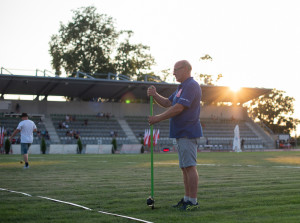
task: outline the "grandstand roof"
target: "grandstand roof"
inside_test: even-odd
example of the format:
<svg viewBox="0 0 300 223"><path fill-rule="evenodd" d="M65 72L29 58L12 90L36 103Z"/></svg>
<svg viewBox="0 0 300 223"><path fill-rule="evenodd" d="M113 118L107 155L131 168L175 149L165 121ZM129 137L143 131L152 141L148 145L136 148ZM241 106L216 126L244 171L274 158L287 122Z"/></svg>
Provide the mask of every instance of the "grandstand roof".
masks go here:
<svg viewBox="0 0 300 223"><path fill-rule="evenodd" d="M119 101L123 99L138 99L147 100L146 90L150 85L155 85L159 93L164 96L167 97L173 93L179 84L144 82L134 81L99 79L75 78L70 77L66 78L58 77L47 77L15 75L0 74L0 91L1 97L6 94L36 95L39 96L65 96L75 98L86 99L99 98L108 99L114 101ZM201 85L202 91L202 101L210 103L211 102L226 102L243 103L264 94L269 93L272 89L258 88L241 88L241 90L237 92L231 91L229 87L221 86L217 86Z"/></svg>

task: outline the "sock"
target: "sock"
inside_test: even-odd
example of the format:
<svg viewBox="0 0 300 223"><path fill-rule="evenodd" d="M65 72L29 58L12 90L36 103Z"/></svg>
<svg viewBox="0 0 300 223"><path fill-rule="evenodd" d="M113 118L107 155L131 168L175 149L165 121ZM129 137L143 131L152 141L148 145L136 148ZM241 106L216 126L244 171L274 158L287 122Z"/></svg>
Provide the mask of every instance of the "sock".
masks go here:
<svg viewBox="0 0 300 223"><path fill-rule="evenodd" d="M184 196L184 202L187 202L190 198L188 196Z"/></svg>
<svg viewBox="0 0 300 223"><path fill-rule="evenodd" d="M25 166L28 167L29 163L27 162L25 162Z"/></svg>
<svg viewBox="0 0 300 223"><path fill-rule="evenodd" d="M189 198L189 200L192 204L196 205L194 204L197 204L197 198Z"/></svg>

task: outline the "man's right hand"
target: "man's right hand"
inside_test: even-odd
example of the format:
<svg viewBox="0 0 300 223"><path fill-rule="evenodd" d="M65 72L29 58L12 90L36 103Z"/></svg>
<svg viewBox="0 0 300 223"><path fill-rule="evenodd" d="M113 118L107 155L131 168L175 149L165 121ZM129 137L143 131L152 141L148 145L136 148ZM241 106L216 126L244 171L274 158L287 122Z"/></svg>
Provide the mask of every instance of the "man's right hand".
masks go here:
<svg viewBox="0 0 300 223"><path fill-rule="evenodd" d="M147 95L150 96L155 96L157 92L156 93L156 89L152 84L147 90Z"/></svg>

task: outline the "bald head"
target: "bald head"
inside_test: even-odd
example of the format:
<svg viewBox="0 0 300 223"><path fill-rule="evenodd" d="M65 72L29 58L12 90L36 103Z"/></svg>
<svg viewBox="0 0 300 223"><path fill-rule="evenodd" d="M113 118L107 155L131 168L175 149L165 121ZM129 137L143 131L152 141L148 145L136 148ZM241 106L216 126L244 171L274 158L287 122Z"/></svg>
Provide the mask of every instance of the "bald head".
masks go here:
<svg viewBox="0 0 300 223"><path fill-rule="evenodd" d="M186 60L182 60L177 62L176 62L174 66L174 71L173 73L176 78L177 81L182 83L184 81L188 78L191 77L191 73L192 67L190 63Z"/></svg>
<svg viewBox="0 0 300 223"><path fill-rule="evenodd" d="M185 67L189 73L191 73L192 67L190 63L186 60L180 60L182 61L178 61L178 63L181 63L183 67Z"/></svg>

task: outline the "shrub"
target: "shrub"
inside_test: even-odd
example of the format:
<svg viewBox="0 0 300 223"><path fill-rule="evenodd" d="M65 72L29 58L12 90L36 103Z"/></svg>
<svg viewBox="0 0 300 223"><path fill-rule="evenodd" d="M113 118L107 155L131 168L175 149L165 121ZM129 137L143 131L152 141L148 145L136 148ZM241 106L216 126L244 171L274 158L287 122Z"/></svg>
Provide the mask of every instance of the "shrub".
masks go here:
<svg viewBox="0 0 300 223"><path fill-rule="evenodd" d="M44 137L42 137L40 147L40 151L41 149L42 154L46 154L46 150L47 148L46 143Z"/></svg>
<svg viewBox="0 0 300 223"><path fill-rule="evenodd" d="M77 151L80 155L82 152L83 147L82 142L80 138L78 138L77 143L78 148L77 146Z"/></svg>
<svg viewBox="0 0 300 223"><path fill-rule="evenodd" d="M8 154L9 154L11 148L11 144L8 138L5 140L5 153Z"/></svg>
<svg viewBox="0 0 300 223"><path fill-rule="evenodd" d="M144 153L145 150L144 145L144 140L145 139L141 138L140 143L142 144L141 153Z"/></svg>
<svg viewBox="0 0 300 223"><path fill-rule="evenodd" d="M111 143L113 146L113 152L112 150L113 154L117 149L117 142L115 138L113 138Z"/></svg>

